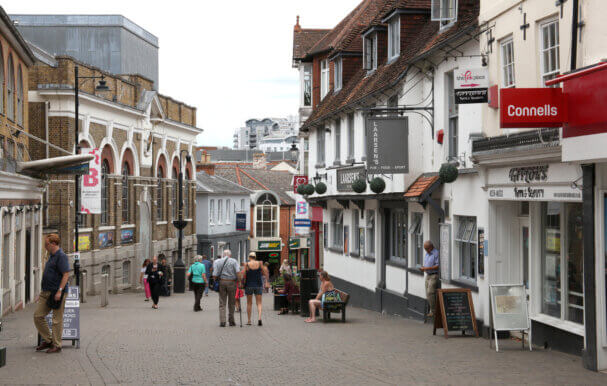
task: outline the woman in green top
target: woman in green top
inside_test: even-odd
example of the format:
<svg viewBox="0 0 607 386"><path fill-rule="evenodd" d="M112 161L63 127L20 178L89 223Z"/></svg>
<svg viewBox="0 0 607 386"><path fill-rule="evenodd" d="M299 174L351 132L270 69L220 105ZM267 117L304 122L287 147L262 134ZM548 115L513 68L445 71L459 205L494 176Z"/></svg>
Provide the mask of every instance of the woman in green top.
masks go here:
<svg viewBox="0 0 607 386"><path fill-rule="evenodd" d="M190 267L187 274L188 278L192 275L192 284L195 297L195 301L193 309L195 312L203 310L200 304L201 299L205 284L207 282L205 265L201 263L202 259L201 255L197 255L194 260L195 262Z"/></svg>

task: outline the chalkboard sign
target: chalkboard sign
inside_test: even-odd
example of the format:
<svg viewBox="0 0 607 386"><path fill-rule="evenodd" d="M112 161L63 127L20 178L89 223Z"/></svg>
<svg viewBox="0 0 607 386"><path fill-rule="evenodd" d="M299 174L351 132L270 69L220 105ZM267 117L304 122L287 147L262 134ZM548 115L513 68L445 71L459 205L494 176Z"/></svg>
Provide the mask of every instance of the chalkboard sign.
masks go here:
<svg viewBox="0 0 607 386"><path fill-rule="evenodd" d="M435 314L434 327L433 334L436 334L436 328L442 328L447 339L449 331L461 331L463 335L467 331L473 331L478 338L478 332L471 293L469 289L457 289L437 289L437 297L438 302Z"/></svg>

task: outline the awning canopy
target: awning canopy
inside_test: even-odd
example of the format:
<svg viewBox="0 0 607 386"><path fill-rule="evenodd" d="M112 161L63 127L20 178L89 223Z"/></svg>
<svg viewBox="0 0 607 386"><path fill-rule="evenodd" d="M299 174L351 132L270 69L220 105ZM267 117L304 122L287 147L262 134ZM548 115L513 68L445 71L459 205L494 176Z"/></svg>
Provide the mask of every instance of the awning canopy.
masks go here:
<svg viewBox="0 0 607 386"><path fill-rule="evenodd" d="M94 155L88 154L79 154L75 155L71 155L24 162L18 162L17 167L18 171L22 173L31 175L36 174L88 174L88 164L94 157Z"/></svg>
<svg viewBox="0 0 607 386"><path fill-rule="evenodd" d="M407 190L403 196L408 200L406 201L423 202L441 185L438 175L420 175L414 182Z"/></svg>

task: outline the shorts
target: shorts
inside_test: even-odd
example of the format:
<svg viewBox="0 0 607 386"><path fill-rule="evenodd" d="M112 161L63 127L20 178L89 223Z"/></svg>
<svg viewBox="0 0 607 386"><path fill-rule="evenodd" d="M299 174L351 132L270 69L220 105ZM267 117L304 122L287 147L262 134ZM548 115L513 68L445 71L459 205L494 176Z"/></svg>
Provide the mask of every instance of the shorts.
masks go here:
<svg viewBox="0 0 607 386"><path fill-rule="evenodd" d="M248 295L254 295L252 294L258 295L262 295L262 287L246 287L245 290L245 294Z"/></svg>

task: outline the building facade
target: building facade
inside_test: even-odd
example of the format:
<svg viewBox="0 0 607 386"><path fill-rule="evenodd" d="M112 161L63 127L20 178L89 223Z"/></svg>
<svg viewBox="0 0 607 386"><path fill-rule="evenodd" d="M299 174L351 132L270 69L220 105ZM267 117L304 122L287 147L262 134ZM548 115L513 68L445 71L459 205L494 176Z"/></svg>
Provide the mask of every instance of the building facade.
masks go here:
<svg viewBox="0 0 607 386"><path fill-rule="evenodd" d="M234 143L233 148L238 150L255 149L261 149L262 140L267 136L286 137L297 135L297 125L295 117L291 116L285 118L274 118L250 119L246 121L245 126L234 130L233 138Z"/></svg>

